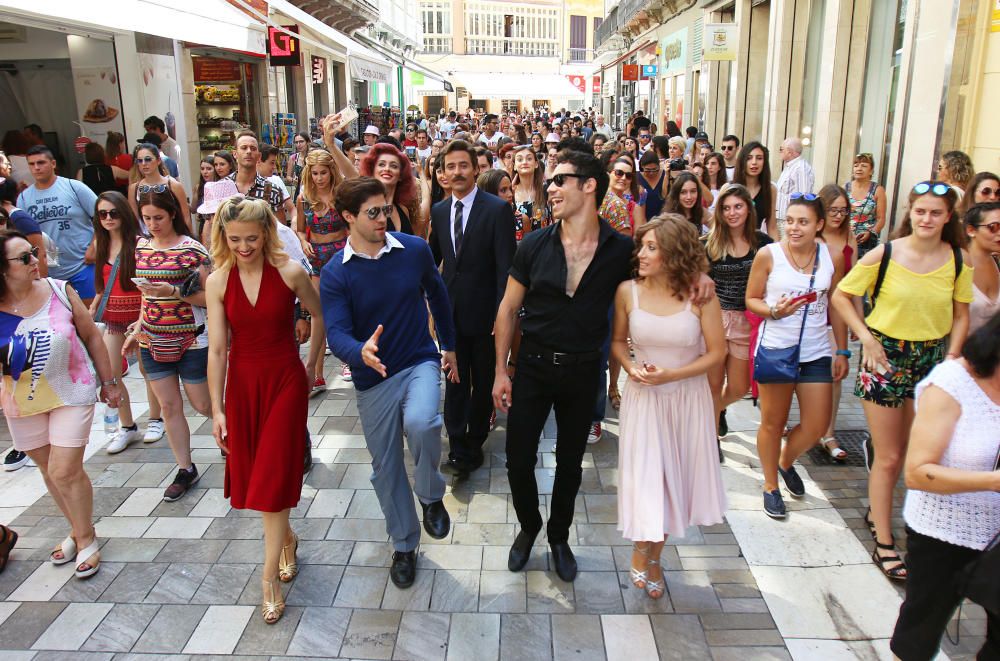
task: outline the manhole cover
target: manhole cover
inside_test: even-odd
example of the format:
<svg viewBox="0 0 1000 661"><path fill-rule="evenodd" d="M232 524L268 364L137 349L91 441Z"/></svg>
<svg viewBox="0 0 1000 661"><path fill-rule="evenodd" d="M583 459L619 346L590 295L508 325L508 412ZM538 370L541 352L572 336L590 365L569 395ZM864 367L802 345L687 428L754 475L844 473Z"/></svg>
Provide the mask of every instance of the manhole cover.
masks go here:
<svg viewBox="0 0 1000 661"><path fill-rule="evenodd" d="M849 454L845 461L835 461L824 448L818 445L809 450L807 454L815 465L837 466L835 465L864 467L864 452L862 443L868 436L868 432L861 430L837 430L835 434L840 446Z"/></svg>

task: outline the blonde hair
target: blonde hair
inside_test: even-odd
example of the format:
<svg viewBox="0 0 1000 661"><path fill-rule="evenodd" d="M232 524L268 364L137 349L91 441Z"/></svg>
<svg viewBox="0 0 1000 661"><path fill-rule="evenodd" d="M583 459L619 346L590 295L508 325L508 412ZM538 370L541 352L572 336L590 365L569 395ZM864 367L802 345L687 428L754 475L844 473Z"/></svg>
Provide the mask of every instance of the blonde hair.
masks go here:
<svg viewBox="0 0 1000 661"><path fill-rule="evenodd" d="M233 222L257 223L261 229L263 241L262 253L267 261L273 266L278 267L286 264L288 257L281 245L276 226L277 221L267 201L243 196L234 196L222 202L215 215L212 227L212 239L211 246L213 262L217 269L227 269L232 267L235 262L235 257L228 244L226 233L227 226Z"/></svg>
<svg viewBox="0 0 1000 661"><path fill-rule="evenodd" d="M694 227L684 216L674 213L663 213L637 228L634 235L633 268L638 278L638 253L641 248L644 235L649 232L653 232L663 263L668 285L678 299L684 300L697 282L700 275L708 271L708 259Z"/></svg>
<svg viewBox="0 0 1000 661"><path fill-rule="evenodd" d="M678 136L672 136L668 142L668 146L676 146L682 149L682 150L686 150L687 144L685 138Z"/></svg>
<svg viewBox="0 0 1000 661"><path fill-rule="evenodd" d="M323 215L329 210L320 197L321 192L312 178L312 167L326 166L331 171L330 197L332 198L338 186L344 179L336 166L333 156L327 151L315 149L309 152L305 160L305 165L302 175L302 193L305 198L319 215Z"/></svg>

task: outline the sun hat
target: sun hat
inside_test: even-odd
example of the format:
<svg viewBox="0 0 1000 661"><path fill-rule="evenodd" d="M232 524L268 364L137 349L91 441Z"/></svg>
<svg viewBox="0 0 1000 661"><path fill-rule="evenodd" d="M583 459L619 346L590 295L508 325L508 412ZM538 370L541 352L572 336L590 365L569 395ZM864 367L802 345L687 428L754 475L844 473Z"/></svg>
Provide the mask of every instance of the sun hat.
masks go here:
<svg viewBox="0 0 1000 661"><path fill-rule="evenodd" d="M204 189L204 196L203 203L197 207L197 213L205 215L210 215L215 214L222 202L229 198L240 194L238 189L234 180L226 178L213 182L206 182Z"/></svg>
<svg viewBox="0 0 1000 661"><path fill-rule="evenodd" d="M546 137L544 143L559 143L562 139L560 135L554 132L550 132Z"/></svg>
<svg viewBox="0 0 1000 661"><path fill-rule="evenodd" d="M379 129L373 125L368 125L363 133L366 134L372 134L376 136L380 135Z"/></svg>

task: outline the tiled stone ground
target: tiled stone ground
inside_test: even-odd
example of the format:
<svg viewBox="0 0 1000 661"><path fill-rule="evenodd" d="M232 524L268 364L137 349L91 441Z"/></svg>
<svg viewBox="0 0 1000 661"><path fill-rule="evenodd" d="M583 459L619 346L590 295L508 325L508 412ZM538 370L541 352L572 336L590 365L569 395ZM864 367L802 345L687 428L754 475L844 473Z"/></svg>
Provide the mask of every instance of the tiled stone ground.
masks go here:
<svg viewBox="0 0 1000 661"><path fill-rule="evenodd" d="M616 530L617 415L610 411L604 440L588 449L572 538L581 570L575 584L562 583L550 569L545 540L540 540L526 571L515 575L506 570L507 549L517 530L503 463L503 420L490 438L487 464L469 479L452 483L445 501L453 520L452 534L440 541L424 537L419 553L417 583L408 591L398 591L386 577L390 551L381 514L368 479L370 468L351 386L332 376L328 393L311 401L309 421L317 464L306 480L300 504L293 512L293 526L301 538L299 575L286 591L288 610L280 623L268 628L259 616L261 525L255 513L232 510L222 496L223 464L205 419L190 411L195 460L204 474L196 489L174 504L159 500L175 469L165 439L153 445L138 444L113 457L96 451L85 465L95 485L95 518L102 543L102 571L88 582L74 580L70 566L55 568L44 561L50 548L66 535L66 525L47 495L22 503L32 468L0 478L0 513L23 535L8 567L0 577L0 659L166 659L319 657L363 659L684 659L747 660L792 658L728 523L689 530L683 539L671 539L663 554L669 593L658 602L650 601L628 581L629 546ZM865 493L863 469L807 467L852 526L861 521ZM546 494L552 483L554 423L544 432L537 476ZM746 401L730 410L731 428L746 431L738 442L751 442L758 415ZM984 626L972 611L963 622L963 649ZM846 396L842 424L864 426L859 407ZM140 381L129 378L130 390L141 400ZM884 654L858 651L858 658L884 658Z"/></svg>

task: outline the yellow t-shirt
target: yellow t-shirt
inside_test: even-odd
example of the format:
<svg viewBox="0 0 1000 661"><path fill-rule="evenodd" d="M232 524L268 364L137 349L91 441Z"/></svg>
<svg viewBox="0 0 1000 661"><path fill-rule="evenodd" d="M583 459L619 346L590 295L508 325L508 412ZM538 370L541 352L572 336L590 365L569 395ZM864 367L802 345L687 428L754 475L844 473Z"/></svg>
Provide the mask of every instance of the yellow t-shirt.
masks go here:
<svg viewBox="0 0 1000 661"><path fill-rule="evenodd" d="M950 259L938 269L925 274L914 273L894 260L890 260L874 310L866 318L867 325L883 334L899 340L924 341L943 338L951 332L953 320L953 300L969 304L973 298L972 289L973 269L970 264L965 263L956 283L954 259ZM873 291L879 267L877 263L869 265L857 263L840 282L837 288L856 297Z"/></svg>

